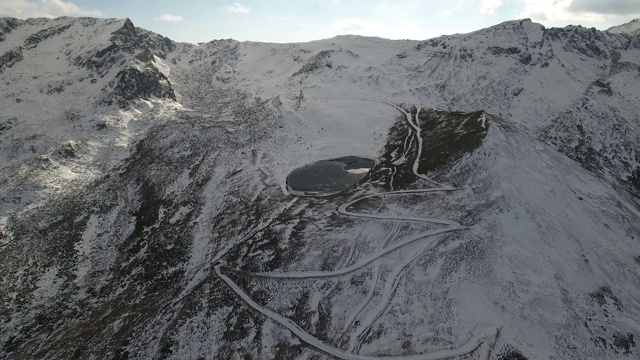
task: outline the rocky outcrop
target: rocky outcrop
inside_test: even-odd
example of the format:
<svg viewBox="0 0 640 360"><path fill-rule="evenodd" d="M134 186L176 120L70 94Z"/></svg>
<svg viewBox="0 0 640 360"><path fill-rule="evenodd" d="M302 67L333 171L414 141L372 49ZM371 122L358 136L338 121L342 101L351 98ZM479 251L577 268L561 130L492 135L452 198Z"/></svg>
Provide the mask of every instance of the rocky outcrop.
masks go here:
<svg viewBox="0 0 640 360"><path fill-rule="evenodd" d="M21 21L17 19L13 18L0 18L0 42L4 41L6 38L12 31L20 26Z"/></svg>
<svg viewBox="0 0 640 360"><path fill-rule="evenodd" d="M109 83L109 87L113 89L111 93L102 101L107 105L111 105L117 103L120 108L127 108L131 102L140 99L149 99L153 97L163 99L177 100L175 94L168 79L154 67L147 67L142 71L134 67L119 71L116 78Z"/></svg>
<svg viewBox="0 0 640 360"><path fill-rule="evenodd" d="M0 56L0 73L2 73L5 69L10 68L17 63L23 60L24 56L23 55L23 47L18 47L5 53Z"/></svg>

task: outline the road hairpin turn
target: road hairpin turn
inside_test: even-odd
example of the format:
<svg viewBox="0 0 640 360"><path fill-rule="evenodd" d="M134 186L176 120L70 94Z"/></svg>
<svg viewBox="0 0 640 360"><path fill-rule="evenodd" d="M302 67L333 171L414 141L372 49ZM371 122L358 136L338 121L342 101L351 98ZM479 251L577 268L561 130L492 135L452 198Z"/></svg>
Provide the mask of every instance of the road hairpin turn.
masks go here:
<svg viewBox="0 0 640 360"><path fill-rule="evenodd" d="M355 344L352 340L349 352L325 343L307 332L293 321L257 303L234 282L225 272L235 273L239 276L268 279L297 279L301 280L337 277L347 275L363 268L390 254L418 241L426 242L425 248L432 246L438 239L436 235L467 229L454 220L447 219L406 216L393 216L349 211L350 207L362 201L377 197L381 197L454 191L455 187L437 182L418 172L419 164L423 147L423 141L417 119L417 115L422 110L418 108L415 118L411 113L392 103L381 101L400 111L411 128L405 142L413 143L414 137L417 144L417 153L412 168L414 175L435 186L430 188L407 190L399 190L365 195L343 204L338 207L338 212L345 216L385 221L404 222L421 222L427 224L445 225L446 227L423 231L379 250L373 254L349 266L332 271L268 272L254 273L230 267L222 260L217 260L213 265L216 273L247 305L288 329L305 343L323 352L342 359L355 359L378 360L382 359L409 360L438 360L468 354L482 347L479 358L488 359L490 349L499 332L499 327L486 324L477 325L472 336L466 343L455 349L445 349L429 353L408 356L384 357L360 355L353 352ZM398 287L395 282L391 288ZM402 269L417 257L414 257ZM381 310L375 319L381 315Z"/></svg>

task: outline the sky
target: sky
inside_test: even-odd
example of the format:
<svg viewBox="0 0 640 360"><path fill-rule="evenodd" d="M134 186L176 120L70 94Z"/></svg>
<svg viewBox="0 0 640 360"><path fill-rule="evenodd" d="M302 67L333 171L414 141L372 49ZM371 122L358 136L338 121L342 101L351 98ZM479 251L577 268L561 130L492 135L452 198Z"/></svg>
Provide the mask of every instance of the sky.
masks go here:
<svg viewBox="0 0 640 360"><path fill-rule="evenodd" d="M242 41L279 42L301 42L329 38L337 35L348 34L375 36L392 39L426 39L448 34L471 32L509 20L528 18L547 27L573 25L580 25L604 30L640 17L640 0L455 0L451 1L415 0L259 0L106 0L0 0L0 16L10 16L20 18L70 16L84 16L118 18L130 18L134 25L159 33L174 40L194 43L231 38Z"/></svg>

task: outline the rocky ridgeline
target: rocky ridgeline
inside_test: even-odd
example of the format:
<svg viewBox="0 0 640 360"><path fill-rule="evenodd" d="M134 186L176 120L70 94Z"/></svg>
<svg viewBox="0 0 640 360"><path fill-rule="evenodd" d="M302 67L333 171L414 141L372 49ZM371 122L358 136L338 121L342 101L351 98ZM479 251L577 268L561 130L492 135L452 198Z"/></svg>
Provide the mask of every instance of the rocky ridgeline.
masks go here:
<svg viewBox="0 0 640 360"><path fill-rule="evenodd" d="M167 53L175 49L175 44L167 38L135 27L130 20L120 21L83 18L79 19L61 18L53 20L45 19L30 19L25 21L4 17L0 26L0 41L3 41L14 32L31 27L45 27L27 36L22 44L6 51L0 57L0 73L33 54L32 50L46 40L50 44L57 41L60 45L59 51L67 56L71 64L90 70L88 77L105 77L115 66L129 64L133 65L120 70L102 91L105 95L102 101L108 105L115 103L122 108L128 107L134 100L147 99L153 96L160 98L175 99L175 95L168 80L153 67L154 55L165 59ZM80 53L66 50L65 42L77 40L78 27L87 29L106 24L113 27L114 21L120 28L112 32L108 42L103 48L92 44L91 34L85 39L86 45Z"/></svg>
<svg viewBox="0 0 640 360"><path fill-rule="evenodd" d="M415 50L438 52L439 56L431 62L438 92L430 95L445 97L448 108L481 108L532 129L539 137L587 168L624 184L635 191L639 192L637 175L640 171L640 128L637 115L640 110L635 93L638 87L640 36L637 32L610 32L576 26L548 29L527 20L512 21L465 35L444 36L418 43ZM460 84L461 80L451 74L464 72L466 68L472 68L477 84ZM531 96L537 98L539 102L531 104ZM565 90L551 89L558 84Z"/></svg>

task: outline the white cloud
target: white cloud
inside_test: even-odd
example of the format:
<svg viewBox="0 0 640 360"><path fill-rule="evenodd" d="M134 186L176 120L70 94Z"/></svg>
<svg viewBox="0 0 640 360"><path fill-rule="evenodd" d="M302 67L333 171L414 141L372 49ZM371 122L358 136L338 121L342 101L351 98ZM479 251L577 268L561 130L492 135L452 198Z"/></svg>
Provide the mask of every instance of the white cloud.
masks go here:
<svg viewBox="0 0 640 360"><path fill-rule="evenodd" d="M156 20L167 22L175 22L177 23L182 21L185 19L181 16L169 14L162 14Z"/></svg>
<svg viewBox="0 0 640 360"><path fill-rule="evenodd" d="M9 16L19 18L46 17L71 16L86 16L99 17L103 15L100 10L82 8L72 2L60 0L41 0L37 1L21 0L0 0L0 16Z"/></svg>
<svg viewBox="0 0 640 360"><path fill-rule="evenodd" d="M235 4L225 7L228 12L240 14L247 14L251 12L252 11L250 7L241 3L233 3Z"/></svg>
<svg viewBox="0 0 640 360"><path fill-rule="evenodd" d="M568 8L569 11L576 12L586 12L603 14L608 15L625 15L640 14L640 1L636 0L609 0L605 1L599 0L573 0L573 1Z"/></svg>
<svg viewBox="0 0 640 360"><path fill-rule="evenodd" d="M503 0L482 0L480 5L479 7L480 13L485 14L494 14L496 10L500 8L503 4Z"/></svg>
<svg viewBox="0 0 640 360"><path fill-rule="evenodd" d="M362 24L360 24L352 22L347 22L337 26L337 29L341 31L352 32L356 32L361 31L365 29Z"/></svg>
<svg viewBox="0 0 640 360"><path fill-rule="evenodd" d="M571 10L570 7L573 0L524 0L524 8L520 13L516 14L516 18L530 18L534 21L545 23L545 25L558 26L563 26L569 24L573 24L598 23L604 21L604 16L599 14L584 12L577 13Z"/></svg>
<svg viewBox="0 0 640 360"><path fill-rule="evenodd" d="M439 35L429 28L424 27L424 25L410 21L405 21L400 23L392 21L386 22L373 21L359 18L353 18L349 19L342 19L334 23L331 27L331 36L345 34L369 36L374 36L392 39L405 39L409 38L418 39L424 39Z"/></svg>

